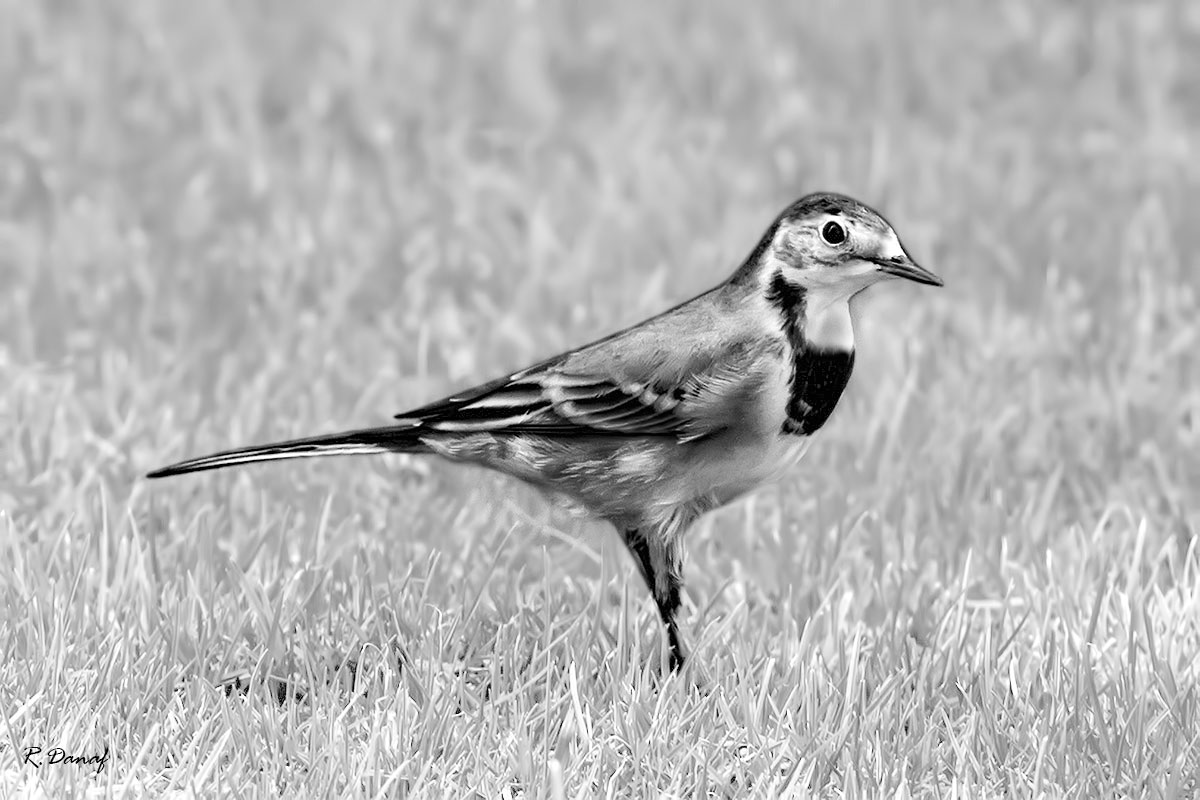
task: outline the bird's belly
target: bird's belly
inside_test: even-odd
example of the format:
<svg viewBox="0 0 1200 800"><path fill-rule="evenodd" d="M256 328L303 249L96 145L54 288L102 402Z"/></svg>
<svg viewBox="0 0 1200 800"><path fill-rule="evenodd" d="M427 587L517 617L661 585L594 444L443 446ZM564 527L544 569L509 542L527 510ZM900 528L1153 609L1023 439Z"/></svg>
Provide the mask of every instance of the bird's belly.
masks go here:
<svg viewBox="0 0 1200 800"><path fill-rule="evenodd" d="M689 491L695 496L709 496L716 507L729 503L746 493L775 480L802 458L810 443L810 437L787 434L777 434L765 440L742 443L719 451L710 459L701 459L704 466L693 471L689 481Z"/></svg>

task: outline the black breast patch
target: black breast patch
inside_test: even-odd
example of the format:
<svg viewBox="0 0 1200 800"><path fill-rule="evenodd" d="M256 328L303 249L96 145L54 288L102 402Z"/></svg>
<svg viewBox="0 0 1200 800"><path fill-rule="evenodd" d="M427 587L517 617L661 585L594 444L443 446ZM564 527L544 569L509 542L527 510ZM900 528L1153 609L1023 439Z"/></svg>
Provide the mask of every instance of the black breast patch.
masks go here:
<svg viewBox="0 0 1200 800"><path fill-rule="evenodd" d="M806 348L798 352L794 363L790 395L787 407L787 418L783 426L784 433L807 435L815 432L826 422L836 406L848 382L852 372L855 355L853 351L826 351Z"/></svg>
<svg viewBox="0 0 1200 800"><path fill-rule="evenodd" d="M806 341L803 330L803 317L806 301L804 288L790 284L781 274L776 274L769 285L767 298L782 314L783 328L795 356L789 388L786 419L782 427L783 433L808 435L819 429L829 418L849 380L854 365L854 350L824 350L813 347Z"/></svg>

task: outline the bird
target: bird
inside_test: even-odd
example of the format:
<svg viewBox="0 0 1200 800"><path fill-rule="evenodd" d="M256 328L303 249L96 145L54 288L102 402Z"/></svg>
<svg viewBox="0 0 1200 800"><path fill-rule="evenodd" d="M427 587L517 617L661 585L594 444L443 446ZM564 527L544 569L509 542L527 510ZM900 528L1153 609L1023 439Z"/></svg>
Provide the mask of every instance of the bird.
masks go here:
<svg viewBox="0 0 1200 800"><path fill-rule="evenodd" d="M282 459L391 453L426 454L501 472L565 498L615 527L651 594L665 629L670 671L680 670L688 656L679 623L684 584L685 533L699 517L777 479L800 459L814 435L827 423L850 379L856 356L851 306L867 287L892 278L943 287L943 280L911 259L890 223L873 208L842 194L819 192L802 196L779 213L741 264L718 286L629 328L399 415L391 424L225 451L177 463L148 473L149 479Z"/></svg>

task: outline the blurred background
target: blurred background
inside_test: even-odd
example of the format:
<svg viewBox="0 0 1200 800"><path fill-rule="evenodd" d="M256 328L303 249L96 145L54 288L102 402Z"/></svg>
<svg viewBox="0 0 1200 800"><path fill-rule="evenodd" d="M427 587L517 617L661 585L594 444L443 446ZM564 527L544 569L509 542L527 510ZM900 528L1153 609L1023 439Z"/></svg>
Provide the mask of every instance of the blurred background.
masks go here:
<svg viewBox="0 0 1200 800"><path fill-rule="evenodd" d="M947 278L944 293L888 286L868 303L860 335L860 367L847 402L791 487L834 506L831 521L957 481L978 511L980 495L1002 494L992 511L1007 516L1060 473L1049 508L1086 524L1113 502L1132 502L1191 536L1197 517L1184 498L1198 476L1196 374L1197 130L1200 120L1200 13L1187 4L767 3L698 8L685 2L604 6L350 3L113 4L7 2L0 51L1 361L5 374L4 504L19 522L56 528L100 485L119 498L134 490L170 507L196 492L223 506L232 484L256 487L247 503L316 509L332 491L341 511L398 523L412 515L390 486L410 471L367 462L271 467L142 488L137 475L165 461L211 449L373 423L446 392L638 321L725 278L784 203L816 188L848 192L884 210L918 259ZM938 539L969 544L997 532L940 508ZM410 468L470 492L493 480L431 464ZM409 534L445 536L436 519Z"/></svg>
<svg viewBox="0 0 1200 800"><path fill-rule="evenodd" d="M893 284L873 291L861 315L858 370L846 399L803 463L780 486L706 519L693 533L688 575L697 619L719 618L739 608L782 613L770 636L792 637L830 592L845 592L849 617L871 625L919 615L931 588L959 581L970 552L972 593L995 599L1022 582L1091 591L1141 533L1146 551L1187 548L1200 523L1199 285L1200 4L1180 2L815 2L523 4L346 2L0 2L0 467L0 512L10 540L30 549L72 529L75 565L100 564L89 531L153 543L162 609L195 592L182 578L210 559L237 561L271 596L306 563L331 609L356 590L419 616L425 602L447 609L463 587L484 599L464 637L481 641L516 614L619 605L631 567L604 527L562 514L514 483L476 471L404 458L296 462L147 484L138 476L170 461L227 447L380 423L395 413L633 323L724 280L783 206L814 189L846 192L883 211L917 259L947 280L940 292ZM216 620L245 610L219 570L207 585ZM627 592L649 638L654 617L634 581ZM413 572L439 581L417 599L403 581ZM352 640L349 605L328 638Z"/></svg>
<svg viewBox="0 0 1200 800"><path fill-rule="evenodd" d="M1193 530L1196 517L1175 498L1147 496L1144 481L1194 485L1197 432L1195 309L1200 97L1200 13L1187 3L901 3L605 4L352 3L338 10L321 3L5 3L0 31L0 364L5 374L5 426L17 439L1 459L6 507L52 526L77 508L68 498L93 480L124 497L147 467L215 448L378 422L410 406L632 323L723 280L782 206L812 189L846 191L883 210L919 259L948 280L943 293L890 286L870 299L860 330L860 367L846 404L797 479L807 495L846 497L888 475L915 492L959 479L1006 492L1006 509L1057 468L1074 491L1072 515L1123 499ZM231 483L246 480L286 506L333 491L362 514L388 514L373 496L398 475L375 462L275 467L154 486L157 501L201 491L220 504Z"/></svg>

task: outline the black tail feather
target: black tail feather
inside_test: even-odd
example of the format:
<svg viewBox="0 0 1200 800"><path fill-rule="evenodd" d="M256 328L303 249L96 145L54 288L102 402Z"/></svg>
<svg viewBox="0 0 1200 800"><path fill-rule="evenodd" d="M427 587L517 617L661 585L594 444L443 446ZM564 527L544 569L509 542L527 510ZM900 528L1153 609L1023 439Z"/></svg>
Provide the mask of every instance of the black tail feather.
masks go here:
<svg viewBox="0 0 1200 800"><path fill-rule="evenodd" d="M392 452L422 452L426 449L418 436L414 424L357 430L226 451L177 463L148 473L146 477L153 479L256 462L325 456L378 454Z"/></svg>

